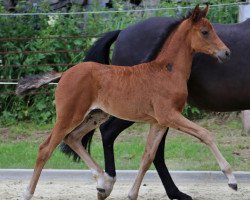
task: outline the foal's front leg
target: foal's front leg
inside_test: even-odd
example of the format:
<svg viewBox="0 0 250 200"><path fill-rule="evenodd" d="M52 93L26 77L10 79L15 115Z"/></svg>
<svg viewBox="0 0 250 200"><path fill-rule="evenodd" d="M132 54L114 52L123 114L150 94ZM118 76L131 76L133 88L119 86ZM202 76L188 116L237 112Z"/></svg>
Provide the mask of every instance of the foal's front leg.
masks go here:
<svg viewBox="0 0 250 200"><path fill-rule="evenodd" d="M192 197L180 191L173 181L168 169L165 163L164 155L165 145L165 141L169 128L168 128L165 133L160 143L156 153L155 158L153 162L158 173L166 191L169 198L169 199L186 200L192 200Z"/></svg>
<svg viewBox="0 0 250 200"><path fill-rule="evenodd" d="M233 173L230 165L225 159L218 148L215 142L214 138L210 132L204 128L203 128L192 122L187 119L179 113L177 112L172 112L170 116L172 117L165 118L165 121L162 117L158 119L159 124L163 125L164 124L168 125L173 128L180 130L193 136L199 139L204 143L209 146L210 149L214 155L222 171L226 176L228 179L228 184L232 189L237 190L237 182Z"/></svg>
<svg viewBox="0 0 250 200"><path fill-rule="evenodd" d="M160 142L166 130L167 129L163 127L158 125L159 124L151 124L150 130L147 139L147 141L144 153L141 161L139 170L137 176L131 189L129 193L128 198L131 200L136 200L138 196L140 186L144 176L146 172L149 168L155 157L156 152L158 148Z"/></svg>

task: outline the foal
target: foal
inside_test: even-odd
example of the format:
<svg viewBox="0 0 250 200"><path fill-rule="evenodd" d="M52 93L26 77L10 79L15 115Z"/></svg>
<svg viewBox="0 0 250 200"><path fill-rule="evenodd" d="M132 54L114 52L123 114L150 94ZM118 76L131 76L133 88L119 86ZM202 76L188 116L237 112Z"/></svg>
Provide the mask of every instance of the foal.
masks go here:
<svg viewBox="0 0 250 200"><path fill-rule="evenodd" d="M208 11L208 6L202 11L197 5L191 15L180 22L172 32L162 48L156 59L151 62L137 65L129 68L125 67L119 67L91 62L81 63L71 68L63 73L51 73L35 79L28 78L20 81L17 91L18 94L23 94L27 90L38 87L53 80L61 77L55 93L57 119L54 127L51 133L46 140L40 147L32 179L25 195L25 200L31 199L33 194L43 167L58 144L63 140L84 160L92 172L97 181L98 199L104 199L110 194L115 180L107 175L95 161L90 156L81 144L81 138L91 130L95 128L108 119L109 114L124 119L133 121L150 123L150 130L147 139L146 147L142 158L138 174L128 196L132 200L136 200L143 177L148 169L154 158L158 146L168 126L182 131L196 137L208 145L218 162L221 169L229 180L228 184L232 187L238 187L230 166L224 158L217 147L214 140L209 131L193 123L182 116L181 112L185 104L187 96L187 81L189 77L194 52L202 52L214 56L221 60L229 57L230 51L218 37L209 21L205 18Z"/></svg>

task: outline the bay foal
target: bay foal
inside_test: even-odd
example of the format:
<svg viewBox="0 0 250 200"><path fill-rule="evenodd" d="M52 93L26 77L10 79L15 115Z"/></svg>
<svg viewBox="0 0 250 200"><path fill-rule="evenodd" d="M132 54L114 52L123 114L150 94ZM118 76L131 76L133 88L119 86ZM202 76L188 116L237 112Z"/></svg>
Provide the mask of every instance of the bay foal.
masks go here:
<svg viewBox="0 0 250 200"><path fill-rule="evenodd" d="M150 123L150 128L145 149L137 176L128 196L132 200L136 200L143 177L148 169L154 158L158 146L168 126L182 131L196 137L208 145L218 162L221 169L227 177L231 187L238 187L230 166L218 149L210 132L186 119L181 113L187 98L187 81L190 74L193 55L194 52L202 52L216 57L220 60L228 58L231 52L218 37L209 21L205 18L208 11L208 6L202 11L197 5L190 16L178 23L165 43L162 48L156 59L151 62L137 65L130 68L119 66L105 65L92 62L81 63L71 68L63 73L50 73L34 79L27 78L21 81L17 89L17 94L24 94L26 90L39 87L57 78L61 78L55 93L57 118L56 123L51 133L46 140L40 147L33 175L29 186L25 194L25 200L31 199L36 187L42 169L45 164L58 144L63 140L74 150L89 167L97 181L98 199L104 199L110 194L115 180L107 175L95 161L90 156L81 144L81 138L91 130L95 128L108 119L109 114L124 119L133 121Z"/></svg>

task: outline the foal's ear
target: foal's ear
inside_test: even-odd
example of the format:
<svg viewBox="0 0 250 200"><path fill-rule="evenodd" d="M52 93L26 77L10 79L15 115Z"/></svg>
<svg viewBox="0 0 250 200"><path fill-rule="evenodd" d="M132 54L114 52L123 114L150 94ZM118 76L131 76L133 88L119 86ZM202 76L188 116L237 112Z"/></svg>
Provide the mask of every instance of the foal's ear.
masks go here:
<svg viewBox="0 0 250 200"><path fill-rule="evenodd" d="M210 4L206 3L206 7L205 8L202 12L204 14L201 16L205 18L207 16L209 9L209 5Z"/></svg>
<svg viewBox="0 0 250 200"><path fill-rule="evenodd" d="M203 16L203 11L200 10L199 5L200 4L196 5L196 6L193 11L190 17L190 18L194 24L195 23L198 22Z"/></svg>

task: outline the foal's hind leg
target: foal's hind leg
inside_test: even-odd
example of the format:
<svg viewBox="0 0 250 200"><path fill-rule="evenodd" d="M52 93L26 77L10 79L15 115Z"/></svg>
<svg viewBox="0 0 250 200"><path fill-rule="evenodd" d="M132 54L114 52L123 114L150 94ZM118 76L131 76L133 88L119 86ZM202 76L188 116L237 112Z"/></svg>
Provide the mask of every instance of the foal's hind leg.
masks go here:
<svg viewBox="0 0 250 200"><path fill-rule="evenodd" d="M104 122L108 119L109 115L105 113L100 110L96 110L91 112L90 112L86 118L80 125L64 138L65 143L69 145L81 158L88 166L91 170L95 179L97 180L98 199L104 199L109 196L113 188L116 179L110 176L105 172L101 169L101 167L93 160L85 149L82 145L81 141L82 137L90 131L94 129Z"/></svg>
<svg viewBox="0 0 250 200"><path fill-rule="evenodd" d="M50 157L52 153L59 143L61 142L65 135L64 136L65 131L64 130L60 128L58 124L57 123L51 133L45 141L40 145L38 154L34 170L32 178L28 187L24 194L24 200L28 200L32 198L33 195L38 181L42 170L45 164ZM61 133L56 135L56 134L54 133L58 132Z"/></svg>
<svg viewBox="0 0 250 200"><path fill-rule="evenodd" d="M114 144L115 140L120 133L127 128L133 124L134 122L124 120L116 118L117 117L110 117L108 121L102 124L99 128L102 136L102 139L104 151L105 167L105 172L109 174L111 177L115 177L116 175L114 157ZM192 200L192 198L186 194L181 192L177 187L173 181L167 167L165 163L164 156L165 140L168 130L167 130L164 135L158 148L156 154L154 161L153 161L156 169L160 177L168 196L170 199L187 200Z"/></svg>
<svg viewBox="0 0 250 200"><path fill-rule="evenodd" d="M237 190L237 183L235 177L232 172L231 166L229 164L225 159L219 150L217 146L213 137L209 131L205 129L190 121L177 112L173 112L175 113L171 113L170 117L164 119L162 117L158 119L159 124L169 126L187 133L199 139L204 143L207 144L214 155L223 173L227 176L228 180L228 184L232 189Z"/></svg>

